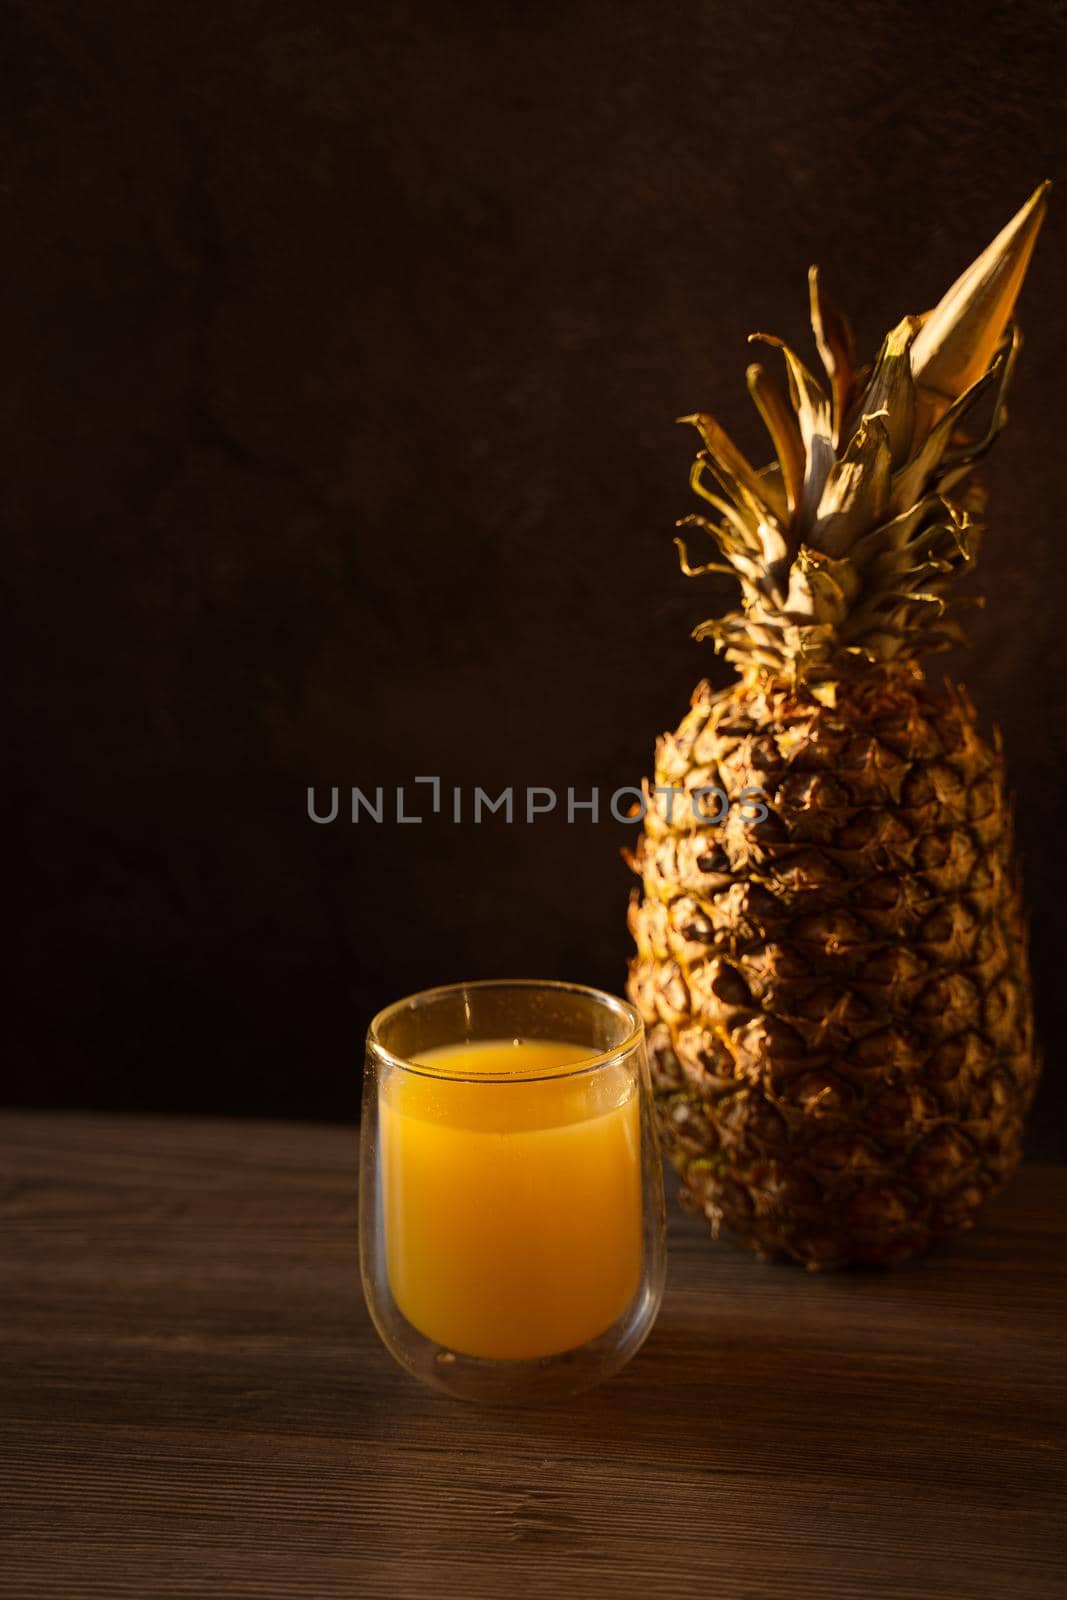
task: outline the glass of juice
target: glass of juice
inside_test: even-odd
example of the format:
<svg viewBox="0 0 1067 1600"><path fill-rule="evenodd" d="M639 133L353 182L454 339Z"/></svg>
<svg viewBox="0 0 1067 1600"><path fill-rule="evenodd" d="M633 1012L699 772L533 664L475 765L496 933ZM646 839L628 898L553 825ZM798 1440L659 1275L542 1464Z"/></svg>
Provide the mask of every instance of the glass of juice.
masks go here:
<svg viewBox="0 0 1067 1600"><path fill-rule="evenodd" d="M665 1273L665 1227L662 1179L641 1018L629 1003L597 990L560 982L494 980L433 988L380 1011L368 1033L361 1137L360 1248L364 1295L388 1351L412 1374L457 1396L482 1401L531 1402L576 1393L617 1371L643 1343L659 1309Z"/></svg>

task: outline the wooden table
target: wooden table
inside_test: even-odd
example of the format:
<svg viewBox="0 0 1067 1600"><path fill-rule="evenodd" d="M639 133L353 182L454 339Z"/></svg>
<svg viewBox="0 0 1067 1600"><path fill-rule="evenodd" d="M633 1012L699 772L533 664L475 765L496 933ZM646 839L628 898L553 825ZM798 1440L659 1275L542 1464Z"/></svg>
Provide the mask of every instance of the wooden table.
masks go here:
<svg viewBox="0 0 1067 1600"><path fill-rule="evenodd" d="M1065 1350L1067 1169L1029 1168L990 1212L985 1227L941 1255L895 1273L819 1277L757 1263L673 1210L670 1285L656 1330L627 1370L599 1390L551 1411L483 1411L439 1396L410 1381L380 1348L361 1303L355 1258L355 1134L348 1129L177 1119L10 1114L0 1118L3 1327L0 1411L0 1593L7 1598L106 1596L381 1597L683 1597L687 1600L936 1600L1042 1600L1067 1594Z"/></svg>

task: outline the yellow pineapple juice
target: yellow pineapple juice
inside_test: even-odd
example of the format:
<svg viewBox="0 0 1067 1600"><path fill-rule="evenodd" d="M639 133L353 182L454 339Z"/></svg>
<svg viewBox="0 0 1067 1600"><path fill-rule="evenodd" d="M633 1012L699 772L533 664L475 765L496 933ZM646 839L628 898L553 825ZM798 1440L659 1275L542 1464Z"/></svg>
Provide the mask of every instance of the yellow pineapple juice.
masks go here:
<svg viewBox="0 0 1067 1600"><path fill-rule="evenodd" d="M579 1346L602 1332L623 1313L638 1288L642 1251L640 1136L637 1086L623 1065L567 1075L590 1052L564 1042L493 1040L437 1048L414 1058L440 1076L393 1070L382 1083L380 1127L386 1257L392 1294L402 1314L426 1337L455 1351L488 1358L538 1358Z"/></svg>

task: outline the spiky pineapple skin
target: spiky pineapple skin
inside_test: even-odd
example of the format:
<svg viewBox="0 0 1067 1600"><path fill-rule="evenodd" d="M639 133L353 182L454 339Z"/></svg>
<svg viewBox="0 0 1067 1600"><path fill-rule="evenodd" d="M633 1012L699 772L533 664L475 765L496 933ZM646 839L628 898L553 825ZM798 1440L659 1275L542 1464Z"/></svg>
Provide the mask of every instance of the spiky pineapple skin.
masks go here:
<svg viewBox="0 0 1067 1600"><path fill-rule="evenodd" d="M766 1257L789 1257L812 1269L901 1262L945 1233L969 1227L983 1203L1010 1178L1020 1160L1024 1119L1037 1082L1024 918L1000 751L981 739L969 700L958 690L934 691L916 668L865 672L839 689L835 706L775 678L752 676L717 694L701 683L681 727L657 745L656 784L664 789L718 786L733 798L754 787L766 795L765 821L735 801L722 827L698 823L689 804L652 794L635 863L644 885L630 907L636 948L628 988L646 1023L662 1139L690 1203Z"/></svg>

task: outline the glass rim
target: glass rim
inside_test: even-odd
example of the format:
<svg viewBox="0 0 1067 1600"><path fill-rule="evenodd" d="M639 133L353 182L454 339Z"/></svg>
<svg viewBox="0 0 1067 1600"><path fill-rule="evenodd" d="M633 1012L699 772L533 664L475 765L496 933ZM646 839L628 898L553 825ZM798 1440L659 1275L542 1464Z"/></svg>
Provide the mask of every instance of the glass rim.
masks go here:
<svg viewBox="0 0 1067 1600"><path fill-rule="evenodd" d="M592 986L563 980L516 978L512 979L491 978L448 983L412 993L379 1010L371 1020L366 1034L366 1046L376 1059L399 1071L440 1081L474 1084L500 1084L563 1080L598 1071L621 1061L640 1045L644 1036L644 1023L639 1012L628 1000ZM519 989L564 992L582 997L614 1013L629 1024L629 1031L620 1044L580 1059L572 1064L549 1071L509 1072L459 1074L399 1055L383 1043L379 1029L396 1015L417 1005L472 990Z"/></svg>

